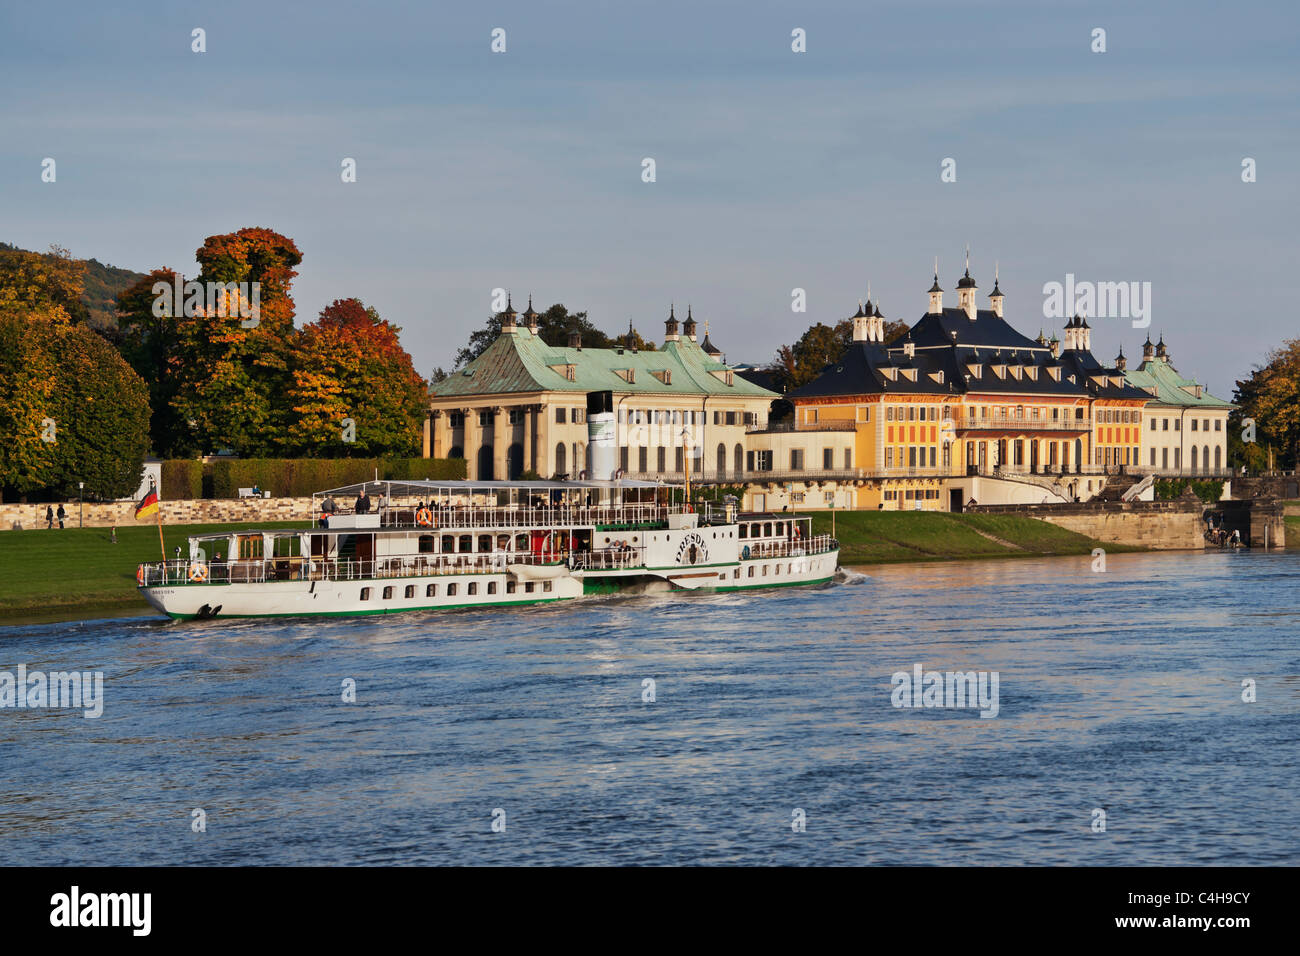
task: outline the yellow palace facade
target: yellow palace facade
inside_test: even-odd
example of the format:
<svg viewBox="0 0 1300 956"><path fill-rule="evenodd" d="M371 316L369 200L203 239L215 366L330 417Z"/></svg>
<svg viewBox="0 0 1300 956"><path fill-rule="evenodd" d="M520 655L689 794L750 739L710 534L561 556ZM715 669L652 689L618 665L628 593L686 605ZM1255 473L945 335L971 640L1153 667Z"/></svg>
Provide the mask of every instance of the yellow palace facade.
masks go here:
<svg viewBox="0 0 1300 956"><path fill-rule="evenodd" d="M1133 469L1142 461L1142 409L1151 396L1127 383L1122 367L1104 367L1090 352L1090 329L1077 315L1064 328L1064 340L1027 339L1003 319L1003 296L995 282L989 310L975 308L976 285L968 270L958 284L958 307L945 309L936 274L928 311L906 334L885 346L881 310L869 302L852 317L854 332L852 346L814 381L791 393L796 430L852 436L852 458L858 464L853 507L892 510L958 510L972 502L984 504L1087 499L1100 490L1109 476Z"/></svg>

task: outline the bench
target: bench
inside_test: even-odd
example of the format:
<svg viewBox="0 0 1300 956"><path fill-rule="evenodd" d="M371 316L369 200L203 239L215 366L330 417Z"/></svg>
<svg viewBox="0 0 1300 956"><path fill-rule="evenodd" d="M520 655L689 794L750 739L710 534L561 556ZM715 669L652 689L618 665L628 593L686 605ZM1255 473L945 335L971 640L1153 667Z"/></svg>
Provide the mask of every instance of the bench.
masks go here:
<svg viewBox="0 0 1300 956"><path fill-rule="evenodd" d="M238 498L258 497L253 488L249 487L250 488L238 488ZM263 491L260 496L264 498L270 498L272 494L268 491Z"/></svg>

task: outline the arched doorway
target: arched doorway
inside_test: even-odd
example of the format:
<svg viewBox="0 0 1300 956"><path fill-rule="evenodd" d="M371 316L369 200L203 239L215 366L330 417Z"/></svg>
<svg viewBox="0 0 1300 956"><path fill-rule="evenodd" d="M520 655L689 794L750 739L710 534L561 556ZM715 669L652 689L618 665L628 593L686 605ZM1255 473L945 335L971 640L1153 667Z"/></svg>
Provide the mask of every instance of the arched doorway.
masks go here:
<svg viewBox="0 0 1300 956"><path fill-rule="evenodd" d="M509 447L507 455L507 474L508 480L517 480L524 470L523 453L523 448L521 444L517 443L513 443Z"/></svg>
<svg viewBox="0 0 1300 956"><path fill-rule="evenodd" d="M494 480L493 469L493 447L486 444L480 447L477 456L477 461L476 480Z"/></svg>
<svg viewBox="0 0 1300 956"><path fill-rule="evenodd" d="M565 443L561 442L556 444L555 455L555 475L563 475L567 474L567 449Z"/></svg>
<svg viewBox="0 0 1300 956"><path fill-rule="evenodd" d="M452 445L447 454L447 458L464 458L464 453L462 447L458 445Z"/></svg>
<svg viewBox="0 0 1300 956"><path fill-rule="evenodd" d="M726 476L727 455L724 443L717 446L716 458L717 462L717 477L722 478Z"/></svg>

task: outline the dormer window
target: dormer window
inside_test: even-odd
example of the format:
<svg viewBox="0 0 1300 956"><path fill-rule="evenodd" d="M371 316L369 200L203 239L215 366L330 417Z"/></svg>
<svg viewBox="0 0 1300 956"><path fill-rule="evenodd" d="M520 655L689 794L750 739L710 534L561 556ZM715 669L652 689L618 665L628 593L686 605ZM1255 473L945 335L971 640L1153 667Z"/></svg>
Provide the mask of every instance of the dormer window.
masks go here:
<svg viewBox="0 0 1300 956"><path fill-rule="evenodd" d="M978 363L971 363L967 366L970 377L977 378L981 377L981 365Z"/></svg>

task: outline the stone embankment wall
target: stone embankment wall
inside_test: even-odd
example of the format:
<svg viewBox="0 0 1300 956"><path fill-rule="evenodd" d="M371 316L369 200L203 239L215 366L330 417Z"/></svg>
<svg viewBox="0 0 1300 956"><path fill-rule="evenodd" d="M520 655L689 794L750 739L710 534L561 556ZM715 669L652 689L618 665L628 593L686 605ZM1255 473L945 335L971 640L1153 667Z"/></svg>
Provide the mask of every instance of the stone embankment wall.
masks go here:
<svg viewBox="0 0 1300 956"><path fill-rule="evenodd" d="M312 517L312 499L308 497L290 498L198 499L163 501L160 509L164 525L240 522L306 521ZM65 527L78 528L79 506L82 510L82 524L86 527L121 527L154 523L158 520L152 516L137 522L133 515L137 502L87 503L81 506L75 501L63 503L66 511ZM0 530L12 530L17 522L24 529L45 529L47 503L35 504L0 504ZM56 513L59 503L52 503Z"/></svg>
<svg viewBox="0 0 1300 956"><path fill-rule="evenodd" d="M1205 546L1203 516L1203 508L1198 501L1179 500L1175 501L1093 502L1057 505L998 505L976 506L967 510L980 513L1009 514L1036 518L1104 542L1116 543L1156 550L1182 550L1201 549Z"/></svg>
<svg viewBox="0 0 1300 956"><path fill-rule="evenodd" d="M1231 498L1243 500L1254 498L1272 498L1293 499L1300 498L1300 478L1295 475L1282 475L1278 476L1248 477L1235 477L1231 479Z"/></svg>

